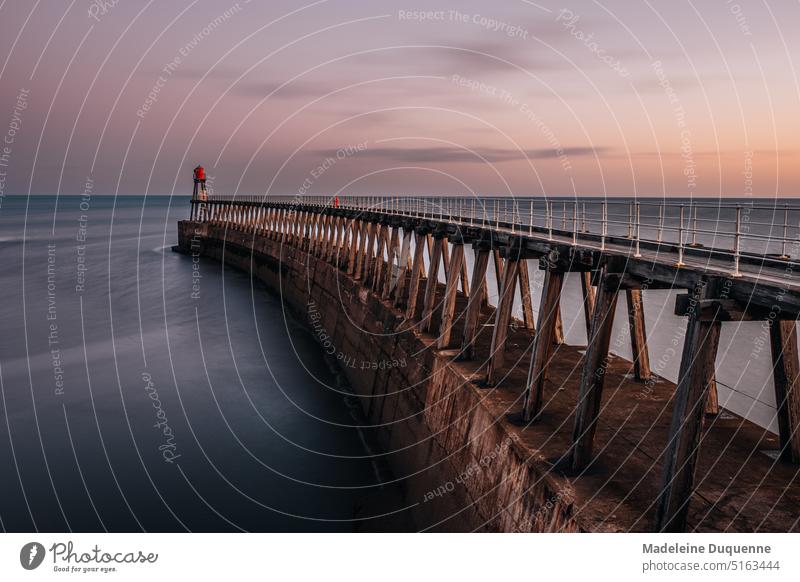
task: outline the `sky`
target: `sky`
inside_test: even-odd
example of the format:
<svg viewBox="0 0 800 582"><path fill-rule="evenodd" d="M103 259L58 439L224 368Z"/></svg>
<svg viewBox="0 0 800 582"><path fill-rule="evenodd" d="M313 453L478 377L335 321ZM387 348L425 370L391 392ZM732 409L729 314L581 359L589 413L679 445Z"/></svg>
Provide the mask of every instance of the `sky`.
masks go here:
<svg viewBox="0 0 800 582"><path fill-rule="evenodd" d="M608 0L357 1L347 0L288 1L0 0L0 196L38 194L190 194L192 170L197 163L206 166L214 194L328 194L707 197L720 198L800 197L800 39L794 30L800 19L800 2Z"/></svg>

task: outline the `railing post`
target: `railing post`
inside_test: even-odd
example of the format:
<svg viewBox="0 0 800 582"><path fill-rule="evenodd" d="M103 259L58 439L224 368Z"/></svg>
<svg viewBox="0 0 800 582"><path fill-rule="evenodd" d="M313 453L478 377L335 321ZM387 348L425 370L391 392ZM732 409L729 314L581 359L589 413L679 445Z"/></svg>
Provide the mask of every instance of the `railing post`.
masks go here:
<svg viewBox="0 0 800 582"><path fill-rule="evenodd" d="M530 200L529 213L529 234L533 234L534 218L534 200L532 199Z"/></svg>
<svg viewBox="0 0 800 582"><path fill-rule="evenodd" d="M641 222L640 209L640 203L636 201L635 208L635 248L634 257L639 258L642 256L640 250L640 238L641 240L640 231Z"/></svg>
<svg viewBox="0 0 800 582"><path fill-rule="evenodd" d="M578 236L578 205L577 200L574 204L573 209L572 242L572 246L577 246Z"/></svg>
<svg viewBox="0 0 800 582"><path fill-rule="evenodd" d="M684 211L685 207L682 203L680 206L679 235L678 247L679 254L677 266L682 266L685 264L683 260L684 256L684 244L683 240L684 236Z"/></svg>
<svg viewBox="0 0 800 582"><path fill-rule="evenodd" d="M741 225L741 206L737 204L736 209L735 236L734 234L734 270L732 274L733 277L737 277L741 276L740 269L740 247Z"/></svg>
<svg viewBox="0 0 800 582"><path fill-rule="evenodd" d="M691 246L696 247L697 245L697 205L692 202L693 208L693 216L692 237L692 241Z"/></svg>
<svg viewBox="0 0 800 582"><path fill-rule="evenodd" d="M548 239L550 241L554 240L552 234L553 229L553 221L552 202L546 202L547 208L547 217Z"/></svg>
<svg viewBox="0 0 800 582"><path fill-rule="evenodd" d="M633 236L633 203L629 203L628 222L628 229L627 238L632 240Z"/></svg>
<svg viewBox="0 0 800 582"><path fill-rule="evenodd" d="M657 243L660 245L663 239L664 218L665 212L665 207L663 201L659 206L659 226L657 236Z"/></svg>
<svg viewBox="0 0 800 582"><path fill-rule="evenodd" d="M790 258L787 252L788 236L789 205L785 203L784 208L784 222L783 229L782 252L780 258L788 260Z"/></svg>
<svg viewBox="0 0 800 582"><path fill-rule="evenodd" d="M605 250L607 231L607 202L603 201L601 205L601 250Z"/></svg>

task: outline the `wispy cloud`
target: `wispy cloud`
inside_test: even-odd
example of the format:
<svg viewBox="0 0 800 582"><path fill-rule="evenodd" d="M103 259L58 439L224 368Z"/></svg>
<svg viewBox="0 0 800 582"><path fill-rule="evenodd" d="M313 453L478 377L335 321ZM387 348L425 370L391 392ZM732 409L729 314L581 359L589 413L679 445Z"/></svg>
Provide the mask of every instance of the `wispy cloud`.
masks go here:
<svg viewBox="0 0 800 582"><path fill-rule="evenodd" d="M572 147L560 149L528 149L524 150L495 148L473 148L473 151L454 147L435 147L407 149L403 148L369 148L357 154L359 158L381 160L396 163L483 163L487 162L494 163L517 161L528 159L552 159L564 156L571 157L601 155L606 152L608 148L578 147ZM335 157L338 151L334 149L310 150L307 155L323 157Z"/></svg>

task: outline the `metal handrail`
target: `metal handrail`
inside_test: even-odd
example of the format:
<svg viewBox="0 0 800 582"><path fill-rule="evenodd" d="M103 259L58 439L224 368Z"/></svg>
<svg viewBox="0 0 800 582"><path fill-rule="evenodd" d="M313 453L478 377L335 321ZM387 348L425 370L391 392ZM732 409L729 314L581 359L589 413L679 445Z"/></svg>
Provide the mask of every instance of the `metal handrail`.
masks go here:
<svg viewBox="0 0 800 582"><path fill-rule="evenodd" d="M605 249L609 238L624 238L631 243L635 257L641 257L642 244L677 246L677 266L683 266L687 247L701 247L711 239L715 245L719 239L731 239L730 246L708 248L713 251L730 253L733 258L732 276L739 276L743 241L766 242L765 255L770 244L779 246L781 251L769 254L777 259L790 260L790 244L796 257L800 249L800 216L794 224L789 221L791 213L800 213L800 206L787 203L781 205L708 203L688 202L619 201L588 198L577 200L485 196L468 198L460 196L412 197L402 196L230 196L215 194L207 197L206 201L194 200L192 204L238 202L253 204L273 203L322 208L332 206L337 198L341 208L467 224L509 229L513 233L544 233L550 242L558 237L568 237L568 242L576 246L580 238L599 237L601 250ZM753 211L770 211L783 220L772 223L749 220ZM698 210L711 209L717 212L715 217L701 217ZM645 213L643 218L643 209L657 209L657 214ZM769 229L770 233L753 232L753 228ZM772 235L773 230L781 231L781 235ZM609 218L609 209L615 212ZM651 239L647 233L656 233Z"/></svg>

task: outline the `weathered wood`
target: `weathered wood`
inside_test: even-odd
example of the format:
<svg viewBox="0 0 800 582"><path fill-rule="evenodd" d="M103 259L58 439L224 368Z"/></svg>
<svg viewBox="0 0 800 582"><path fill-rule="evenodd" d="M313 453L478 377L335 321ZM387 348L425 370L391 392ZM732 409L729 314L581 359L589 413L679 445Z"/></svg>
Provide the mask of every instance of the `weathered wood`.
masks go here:
<svg viewBox="0 0 800 582"><path fill-rule="evenodd" d="M445 349L449 346L452 330L452 326L457 293L462 264L464 263L464 248L463 244L453 244L450 262L450 275L446 281L446 288L442 308L442 314L437 345L438 349Z"/></svg>
<svg viewBox="0 0 800 582"><path fill-rule="evenodd" d="M429 265L428 278L426 284L421 322L421 329L426 332L430 331L435 304L438 281L438 275L440 259L442 255L441 251L443 240L442 238L436 238L434 242L432 257Z"/></svg>
<svg viewBox="0 0 800 582"><path fill-rule="evenodd" d="M709 381L708 391L708 395L706 399L705 412L706 416L714 416L718 414L720 410L719 403L716 376L714 374Z"/></svg>
<svg viewBox="0 0 800 582"><path fill-rule="evenodd" d="M494 326L486 382L490 386L494 386L497 382L499 371L504 364L505 348L511 316L515 294L516 282L519 273L518 260L511 258L506 261L505 266L502 286L495 315Z"/></svg>
<svg viewBox="0 0 800 582"><path fill-rule="evenodd" d="M524 326L529 330L535 330L535 323L532 305L532 298L527 260L523 259L518 262L518 280L521 298Z"/></svg>
<svg viewBox="0 0 800 582"><path fill-rule="evenodd" d="M587 341L591 333L591 324L593 317L593 313L595 301L595 292L591 280L591 272L580 272L580 276L583 300L583 305L587 337Z"/></svg>
<svg viewBox="0 0 800 582"><path fill-rule="evenodd" d="M583 469L592 459L593 440L599 415L608 359L609 348L618 294L617 289L611 288L606 282L605 273L599 284L594 308L590 335L581 376L572 443L569 456L571 468L576 471Z"/></svg>
<svg viewBox="0 0 800 582"><path fill-rule="evenodd" d="M368 221L364 220L361 223L361 228L359 246L356 254L356 258L354 276L355 280L361 280L363 277L363 267L365 260L367 243L372 225Z"/></svg>
<svg viewBox="0 0 800 582"><path fill-rule="evenodd" d="M496 285L498 297L502 290L503 272L504 261L502 257L501 257L499 249L492 249L495 274L496 281Z"/></svg>
<svg viewBox="0 0 800 582"><path fill-rule="evenodd" d="M692 491L708 386L714 370L721 325L718 321L701 321L694 313L689 318L684 344L677 388L674 398L673 411L668 443L664 458L662 478L657 507L655 530L661 532L684 532Z"/></svg>
<svg viewBox="0 0 800 582"><path fill-rule="evenodd" d="M380 225L379 230L377 244L377 248L374 260L374 264L372 274L373 277L370 283L371 288L376 291L379 291L383 282L383 275L386 262L385 262L383 257L384 249L388 244L388 230L390 228L386 225Z"/></svg>
<svg viewBox="0 0 800 582"><path fill-rule="evenodd" d="M782 459L796 463L800 462L800 368L796 325L796 321L773 321L770 328L771 348L774 380Z"/></svg>
<svg viewBox="0 0 800 582"><path fill-rule="evenodd" d="M651 373L649 361L649 354L647 342L642 293L641 289L625 289L628 313L628 318L634 373L636 380L645 381L651 377Z"/></svg>
<svg viewBox="0 0 800 582"><path fill-rule="evenodd" d="M490 251L487 249L474 249L474 263L471 286L473 290L479 290L469 296L465 319L462 346L462 358L470 360L474 358L474 341L477 335L480 313L483 302L483 293L480 291L485 289L486 274L488 266Z"/></svg>
<svg viewBox="0 0 800 582"><path fill-rule="evenodd" d="M559 309L556 313L556 320L554 329L553 340L553 344L560 345L564 343L563 321L561 313Z"/></svg>
<svg viewBox="0 0 800 582"><path fill-rule="evenodd" d="M403 295L405 289L407 278L407 274L410 269L409 265L410 247L412 232L409 228L404 230L399 263L399 271L394 283L394 305L399 307L402 303Z"/></svg>
<svg viewBox="0 0 800 582"><path fill-rule="evenodd" d="M371 275L374 267L375 251L375 245L380 225L376 223L370 223L368 239L365 251L364 264L364 272L362 278L365 284L369 284Z"/></svg>
<svg viewBox="0 0 800 582"><path fill-rule="evenodd" d="M527 422L532 420L540 410L546 371L549 361L560 303L560 295L563 284L563 273L546 269L538 317L537 333L534 340L533 351L526 384L525 399L523 407L523 419Z"/></svg>
<svg viewBox="0 0 800 582"><path fill-rule="evenodd" d="M397 255L397 249L399 242L399 227L394 227L392 231L389 243L387 249L387 259L384 284L381 295L383 299L387 299L391 290L393 280L396 276L395 267L395 259Z"/></svg>
<svg viewBox="0 0 800 582"><path fill-rule="evenodd" d="M445 279L446 281L449 277L450 264L449 249L449 242L447 237L443 237L442 240L441 255L442 267Z"/></svg>
<svg viewBox="0 0 800 582"><path fill-rule="evenodd" d="M469 291L470 289L468 280L469 278L466 261L462 261L461 274L461 281L462 291L465 296L469 296Z"/></svg>
<svg viewBox="0 0 800 582"><path fill-rule="evenodd" d="M351 222L350 226L351 230L347 261L347 272L350 276L354 274L356 266L356 257L359 245L359 234L361 230L361 220L356 219Z"/></svg>
<svg viewBox="0 0 800 582"><path fill-rule="evenodd" d="M424 257L426 237L424 234L415 233L415 249L413 262L411 279L409 285L409 292L406 311L406 318L410 320L414 317L418 299L420 279L424 266Z"/></svg>

